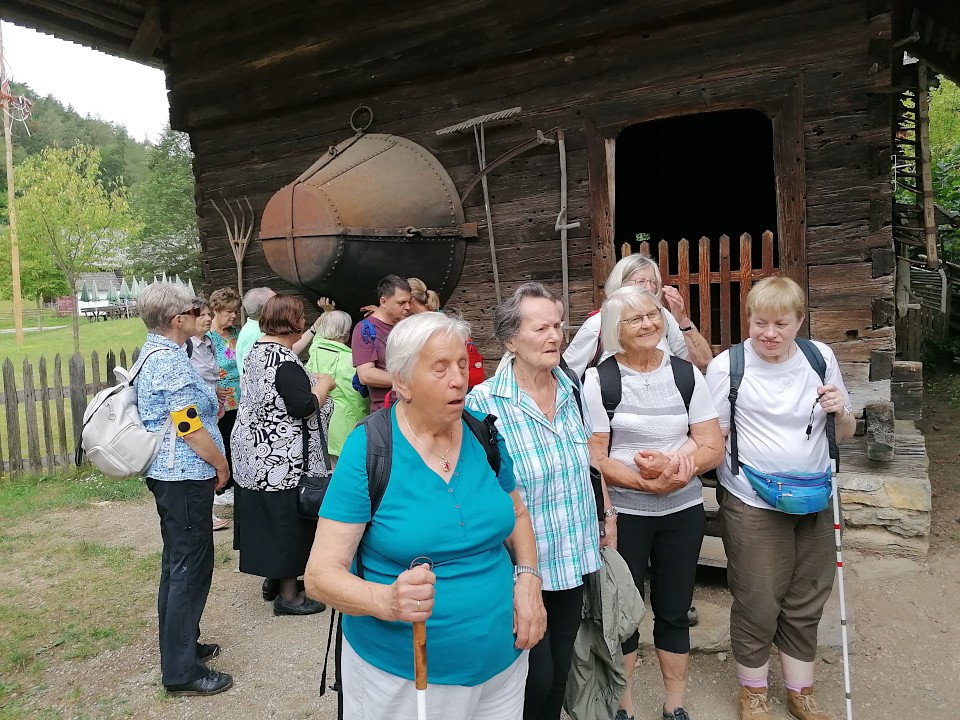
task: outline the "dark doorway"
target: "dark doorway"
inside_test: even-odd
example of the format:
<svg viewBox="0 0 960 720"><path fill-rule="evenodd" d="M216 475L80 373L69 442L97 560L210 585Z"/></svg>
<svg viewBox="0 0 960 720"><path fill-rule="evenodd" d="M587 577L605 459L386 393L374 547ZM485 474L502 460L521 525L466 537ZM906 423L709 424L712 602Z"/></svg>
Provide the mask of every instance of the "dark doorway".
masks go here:
<svg viewBox="0 0 960 720"><path fill-rule="evenodd" d="M693 243L703 236L713 239L725 234L732 238L746 232L757 238L767 229L777 235L777 214L772 121L756 110L735 110L683 116L633 125L622 131L616 141L616 245L634 241L638 234L647 234L653 244L665 239L671 244L685 237Z"/></svg>
<svg viewBox="0 0 960 720"><path fill-rule="evenodd" d="M680 240L689 240L689 256L685 261L691 274L699 274L699 239L709 238L710 276L716 277L719 265L720 239L724 234L730 237L731 267L735 276L740 268L739 237L746 232L753 238L749 254L752 268L779 267L777 194L774 164L773 122L762 113L754 110L735 110L683 116L633 125L622 131L615 141L615 246L619 260L627 242L632 252L639 252L641 242L648 241L652 257L661 262L661 273L677 272ZM723 309L719 282L710 279L709 317L701 318L700 286L689 285L689 313L713 345L720 348L741 338L740 282L731 282L729 305ZM772 250L764 262L762 236L767 230L773 234ZM665 267L658 251L658 243L666 240L669 269Z"/></svg>

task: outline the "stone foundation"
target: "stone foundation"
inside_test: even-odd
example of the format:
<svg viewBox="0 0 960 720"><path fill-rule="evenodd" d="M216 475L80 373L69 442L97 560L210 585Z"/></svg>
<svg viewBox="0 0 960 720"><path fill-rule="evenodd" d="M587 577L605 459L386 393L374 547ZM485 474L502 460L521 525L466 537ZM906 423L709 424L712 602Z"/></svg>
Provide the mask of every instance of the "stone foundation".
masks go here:
<svg viewBox="0 0 960 720"><path fill-rule="evenodd" d="M923 437L911 421L897 421L895 438L896 458L891 462L870 461L856 446L859 437L845 444L841 453L842 463L838 479L845 524L844 546L887 556L917 558L925 557L929 546L931 502L931 489L927 473L927 461Z"/></svg>

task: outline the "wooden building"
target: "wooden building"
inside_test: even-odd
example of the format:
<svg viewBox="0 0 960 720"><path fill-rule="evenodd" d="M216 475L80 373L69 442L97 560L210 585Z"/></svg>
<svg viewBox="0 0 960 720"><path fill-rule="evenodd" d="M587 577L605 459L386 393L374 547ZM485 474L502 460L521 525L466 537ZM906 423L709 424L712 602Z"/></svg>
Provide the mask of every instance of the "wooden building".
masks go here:
<svg viewBox="0 0 960 720"><path fill-rule="evenodd" d="M676 270L683 238L704 244L691 255L693 314L719 347L739 338L738 275L746 266L790 275L808 290L810 333L836 350L858 412L873 402L866 433L847 449L847 516L866 546L913 554L925 553L930 508L923 437L892 421L916 419L917 368L895 366L894 205L890 176L898 97L912 89L904 51L955 77L960 76L960 8L937 0L698 0L505 2L501 0L450 0L444 3L215 1L6 0L6 18L120 55L165 68L173 127L191 135L207 288L236 283L234 259L213 200L248 198L257 217L271 196L351 133L347 118L362 103L376 113L371 131L409 138L435 155L461 191L477 175L478 151L472 134L437 135L437 130L474 117L520 106L513 119L484 127L487 159L558 127L565 137L567 181L568 250L570 320L576 325L602 300L602 281L621 252L638 251L640 239L665 240L661 257ZM542 143L488 175L501 293L530 278L559 288L564 264L557 219L562 198L558 145ZM464 199L465 219L480 224L448 306L459 308L485 341L496 300L483 197L478 188ZM282 287L255 241L245 262L244 283ZM732 283L731 310L720 311L725 264ZM743 232L754 236L754 246L742 253L736 247ZM356 281L373 287L377 279L357 266ZM480 342L485 356L497 356L490 342ZM732 249L722 252L721 236L730 236ZM768 249L759 240L769 230Z"/></svg>

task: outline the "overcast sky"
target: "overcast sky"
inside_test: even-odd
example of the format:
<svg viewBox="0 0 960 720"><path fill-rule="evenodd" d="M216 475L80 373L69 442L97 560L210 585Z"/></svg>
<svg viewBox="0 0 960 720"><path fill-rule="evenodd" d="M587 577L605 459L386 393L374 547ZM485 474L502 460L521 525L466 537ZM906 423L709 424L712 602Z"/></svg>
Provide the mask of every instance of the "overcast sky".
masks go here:
<svg viewBox="0 0 960 720"><path fill-rule="evenodd" d="M8 67L13 80L27 84L41 96L52 95L65 105L70 105L82 115L98 116L105 120L125 126L131 136L139 140L156 140L164 124L169 123L169 109L163 71L102 53L81 45L69 42L3 21L2 25L4 48Z"/></svg>

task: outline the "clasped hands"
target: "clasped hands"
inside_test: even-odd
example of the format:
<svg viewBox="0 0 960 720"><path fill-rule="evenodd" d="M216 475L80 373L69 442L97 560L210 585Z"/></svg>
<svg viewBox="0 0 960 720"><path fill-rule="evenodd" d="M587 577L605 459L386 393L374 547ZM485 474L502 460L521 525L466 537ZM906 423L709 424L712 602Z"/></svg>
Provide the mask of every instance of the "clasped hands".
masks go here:
<svg viewBox="0 0 960 720"><path fill-rule="evenodd" d="M667 494L686 486L697 473L699 469L694 463L693 457L682 452L666 453L656 450L642 450L635 455L634 460L641 476L645 480L657 482L649 491L659 494Z"/></svg>

